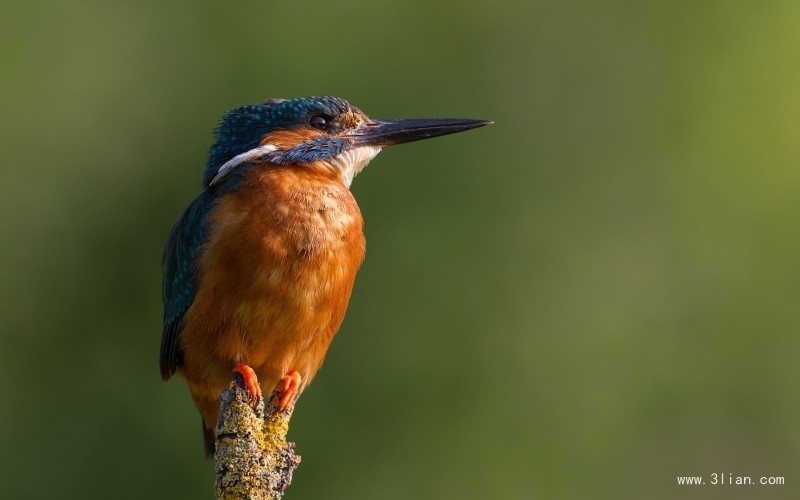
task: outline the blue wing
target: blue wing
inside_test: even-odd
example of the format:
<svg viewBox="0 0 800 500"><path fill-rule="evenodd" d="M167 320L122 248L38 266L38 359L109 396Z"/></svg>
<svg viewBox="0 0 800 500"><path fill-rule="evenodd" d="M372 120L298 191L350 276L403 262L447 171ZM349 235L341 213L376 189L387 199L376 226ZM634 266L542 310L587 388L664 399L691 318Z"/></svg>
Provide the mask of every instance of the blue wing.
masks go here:
<svg viewBox="0 0 800 500"><path fill-rule="evenodd" d="M194 300L198 281L195 267L206 237L206 216L213 206L209 196L204 192L188 207L178 219L172 229L164 252L163 261L164 270L163 283L164 317L163 331L160 354L160 367L162 378L167 381L184 362L179 338L183 325L184 314Z"/></svg>

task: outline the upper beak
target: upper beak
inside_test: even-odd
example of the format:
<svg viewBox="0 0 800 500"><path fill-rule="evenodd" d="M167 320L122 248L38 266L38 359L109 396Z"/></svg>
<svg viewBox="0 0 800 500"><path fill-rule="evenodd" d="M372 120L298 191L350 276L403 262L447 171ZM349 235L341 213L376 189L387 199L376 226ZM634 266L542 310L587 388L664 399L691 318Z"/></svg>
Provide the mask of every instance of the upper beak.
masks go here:
<svg viewBox="0 0 800 500"><path fill-rule="evenodd" d="M375 120L365 124L348 134L353 141L355 146L376 146L380 147L416 141L464 131L494 123L486 120L466 119L400 119L398 120Z"/></svg>

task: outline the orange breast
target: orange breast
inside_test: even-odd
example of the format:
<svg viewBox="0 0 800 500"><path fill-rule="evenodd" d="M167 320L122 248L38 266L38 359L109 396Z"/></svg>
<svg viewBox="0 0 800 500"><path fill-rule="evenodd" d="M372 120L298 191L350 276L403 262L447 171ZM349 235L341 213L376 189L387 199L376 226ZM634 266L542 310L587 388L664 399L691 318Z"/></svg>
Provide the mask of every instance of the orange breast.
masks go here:
<svg viewBox="0 0 800 500"><path fill-rule="evenodd" d="M357 271L364 257L363 219L351 193L332 172L299 166L256 166L245 176L240 189L221 198L212 213L209 238L198 266L200 279L194 302L187 311L181 341L184 352L183 370L196 404L203 414L207 427L214 428L219 392L230 383L234 363L244 362L254 369L265 394L270 394L280 379L290 371L299 371L305 385L311 380L321 364L331 340L342 322Z"/></svg>

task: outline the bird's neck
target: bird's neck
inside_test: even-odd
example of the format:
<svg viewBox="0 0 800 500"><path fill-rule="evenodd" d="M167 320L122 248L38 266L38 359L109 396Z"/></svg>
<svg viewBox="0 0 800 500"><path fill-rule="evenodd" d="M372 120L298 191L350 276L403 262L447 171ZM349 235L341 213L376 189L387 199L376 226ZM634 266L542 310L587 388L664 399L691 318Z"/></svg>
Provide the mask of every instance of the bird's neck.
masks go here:
<svg viewBox="0 0 800 500"><path fill-rule="evenodd" d="M246 225L250 228L236 233L258 235L268 231L272 236L264 243L268 246L280 243L292 254L309 256L327 252L348 252L349 241L363 240L363 220L353 195L340 179L339 173L329 169L313 168L309 165L271 165L266 168L258 166L250 171L239 189L221 201L226 207L219 207L218 213L232 217L230 221L217 220L219 226L224 226L229 222ZM363 247L363 243L358 243L356 247Z"/></svg>
<svg viewBox="0 0 800 500"><path fill-rule="evenodd" d="M332 170L338 173L343 184L349 188L355 176L362 171L371 160L381 151L381 147L369 146L363 146L356 148L347 150L337 156L330 158L318 160L317 164L321 166Z"/></svg>

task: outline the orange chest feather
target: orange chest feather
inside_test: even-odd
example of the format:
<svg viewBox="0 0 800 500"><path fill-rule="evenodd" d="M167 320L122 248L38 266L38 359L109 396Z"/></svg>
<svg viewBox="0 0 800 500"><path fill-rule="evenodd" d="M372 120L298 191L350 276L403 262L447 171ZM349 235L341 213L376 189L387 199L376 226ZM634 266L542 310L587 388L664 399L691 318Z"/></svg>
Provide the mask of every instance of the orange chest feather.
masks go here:
<svg viewBox="0 0 800 500"><path fill-rule="evenodd" d="M241 338L247 346L266 340L273 351L280 350L283 343L293 342L307 345L313 337L322 335L329 340L338 328L344 315L356 273L364 257L365 247L362 216L350 191L334 176L296 166L262 168L257 166L244 178L240 189L221 198L210 215L210 234L199 264L201 277L196 303L205 302L204 321L219 325L211 335ZM245 348L231 346L239 352Z"/></svg>

